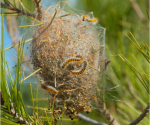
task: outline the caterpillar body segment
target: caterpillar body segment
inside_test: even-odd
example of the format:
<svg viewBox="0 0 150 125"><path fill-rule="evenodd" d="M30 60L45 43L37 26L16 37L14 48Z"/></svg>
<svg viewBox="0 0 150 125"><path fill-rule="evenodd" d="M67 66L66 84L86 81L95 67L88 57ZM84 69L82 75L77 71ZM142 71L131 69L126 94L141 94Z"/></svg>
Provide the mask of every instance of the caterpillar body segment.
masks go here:
<svg viewBox="0 0 150 125"><path fill-rule="evenodd" d="M65 69L65 68L68 64L72 62L80 61L84 58L80 55L75 56L77 57L68 58L62 65L61 68L64 69Z"/></svg>
<svg viewBox="0 0 150 125"><path fill-rule="evenodd" d="M86 21L94 23L94 24L98 22L98 18L92 18L88 15L82 15L82 21Z"/></svg>
<svg viewBox="0 0 150 125"><path fill-rule="evenodd" d="M63 62L62 69L64 69L69 63L77 61L81 61L81 59L79 58L69 58L64 64Z"/></svg>
<svg viewBox="0 0 150 125"><path fill-rule="evenodd" d="M85 18L90 18L90 16L88 15L82 15L82 21L85 21L87 19Z"/></svg>
<svg viewBox="0 0 150 125"><path fill-rule="evenodd" d="M69 72L74 75L79 75L83 73L86 69L87 65L87 63L88 62L84 61L81 69L79 70L73 70Z"/></svg>
<svg viewBox="0 0 150 125"><path fill-rule="evenodd" d="M77 55L74 57L79 58L82 60L83 60L83 57L81 55Z"/></svg>
<svg viewBox="0 0 150 125"><path fill-rule="evenodd" d="M53 93L54 94L58 94L60 92L57 90L53 87L49 85L46 85L40 81L39 80L41 87L42 88Z"/></svg>
<svg viewBox="0 0 150 125"><path fill-rule="evenodd" d="M99 19L96 18L88 20L88 22L92 22L96 23L98 20Z"/></svg>

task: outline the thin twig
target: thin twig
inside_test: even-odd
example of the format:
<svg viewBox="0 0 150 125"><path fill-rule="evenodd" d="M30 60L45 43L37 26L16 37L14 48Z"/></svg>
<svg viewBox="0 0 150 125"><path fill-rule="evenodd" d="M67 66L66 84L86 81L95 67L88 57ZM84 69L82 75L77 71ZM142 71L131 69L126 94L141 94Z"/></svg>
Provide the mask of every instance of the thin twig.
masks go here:
<svg viewBox="0 0 150 125"><path fill-rule="evenodd" d="M133 8L140 19L141 21L145 21L145 17L139 6L135 0L129 0Z"/></svg>
<svg viewBox="0 0 150 125"><path fill-rule="evenodd" d="M11 10L19 14L20 13L23 15L31 16L31 17L35 18L35 15L28 12L26 12L23 10L21 10L17 8L12 7L2 2L0 2L0 4L1 6L6 8L7 9Z"/></svg>
<svg viewBox="0 0 150 125"><path fill-rule="evenodd" d="M150 103L149 103L145 110L143 112L139 117L129 124L130 125L134 125L138 124L142 119L143 121L143 118L147 115L150 110Z"/></svg>
<svg viewBox="0 0 150 125"><path fill-rule="evenodd" d="M98 98L97 99L99 106L98 108L100 111L102 113L109 123L109 125L120 125L114 118L110 113L108 110L107 108L106 110L106 107L103 101Z"/></svg>
<svg viewBox="0 0 150 125"><path fill-rule="evenodd" d="M98 122L98 121L92 119L83 115L84 114L79 113L78 116L79 118L85 121L94 125L106 125L108 124Z"/></svg>

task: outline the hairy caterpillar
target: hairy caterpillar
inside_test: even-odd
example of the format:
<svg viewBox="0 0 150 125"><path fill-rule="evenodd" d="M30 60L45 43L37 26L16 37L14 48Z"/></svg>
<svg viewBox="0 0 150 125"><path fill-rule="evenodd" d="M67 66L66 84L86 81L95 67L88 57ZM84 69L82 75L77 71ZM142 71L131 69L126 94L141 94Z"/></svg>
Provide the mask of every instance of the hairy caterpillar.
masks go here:
<svg viewBox="0 0 150 125"><path fill-rule="evenodd" d="M74 70L69 72L74 75L78 75L82 74L85 70L87 66L87 63L88 62L84 61L81 69L79 70Z"/></svg>
<svg viewBox="0 0 150 125"><path fill-rule="evenodd" d="M83 61L83 57L81 55L77 55L74 57L79 58L81 59L81 63Z"/></svg>
<svg viewBox="0 0 150 125"><path fill-rule="evenodd" d="M58 94L59 90L58 92L54 87L47 85L46 86L43 82L39 81L41 86L41 88L42 88L55 94Z"/></svg>
<svg viewBox="0 0 150 125"><path fill-rule="evenodd" d="M96 18L88 20L88 22L92 22L96 23L98 20L99 19Z"/></svg>
<svg viewBox="0 0 150 125"><path fill-rule="evenodd" d="M82 15L82 21L88 20L86 21L95 23L99 20L96 18L91 19L89 15Z"/></svg>
<svg viewBox="0 0 150 125"><path fill-rule="evenodd" d="M84 58L80 55L78 55L75 57L69 58L65 61L61 67L63 70L69 63L77 61L80 61Z"/></svg>

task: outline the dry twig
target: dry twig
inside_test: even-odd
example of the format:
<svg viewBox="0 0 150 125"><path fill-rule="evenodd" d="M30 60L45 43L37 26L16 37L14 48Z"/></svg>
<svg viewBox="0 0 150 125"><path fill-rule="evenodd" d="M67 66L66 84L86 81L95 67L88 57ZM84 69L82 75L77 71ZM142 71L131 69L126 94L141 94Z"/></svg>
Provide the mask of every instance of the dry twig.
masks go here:
<svg viewBox="0 0 150 125"><path fill-rule="evenodd" d="M102 101L99 99L98 98L99 109L101 113L102 113L109 123L109 125L120 125L114 118L110 113L108 110L108 108L107 110L103 102L104 101Z"/></svg>
<svg viewBox="0 0 150 125"><path fill-rule="evenodd" d="M143 121L143 118L147 115L150 110L150 103L149 103L145 110L143 112L139 117L129 124L130 125L134 125L138 124L142 119Z"/></svg>

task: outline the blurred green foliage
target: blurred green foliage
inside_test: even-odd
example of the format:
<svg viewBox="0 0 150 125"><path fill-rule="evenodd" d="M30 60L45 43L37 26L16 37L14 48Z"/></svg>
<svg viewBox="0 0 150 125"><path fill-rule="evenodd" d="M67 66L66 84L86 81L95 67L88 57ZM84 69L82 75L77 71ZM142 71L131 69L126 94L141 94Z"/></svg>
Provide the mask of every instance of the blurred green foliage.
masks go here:
<svg viewBox="0 0 150 125"><path fill-rule="evenodd" d="M119 85L114 91L106 91L106 102L107 106L113 114L118 121L122 124L128 124L138 116L143 110L147 105L149 100L149 96L145 89L137 78L127 65L122 61L118 54L123 54L138 70L142 72L138 64L133 57L132 54L134 54L139 63L146 73L149 75L149 64L146 60L131 41L126 37L126 33L128 35L130 30L134 36L139 43L140 44L144 43L149 45L149 29L148 24L149 20L146 11L148 8L148 1L142 1L138 0L136 1L140 7L145 17L145 20L141 20L136 13L131 4L128 0L124 1L116 0L107 1L99 0L89 1L91 0L78 0L76 7L79 9L83 9L87 11L93 11L95 17L99 17L99 22L102 26L106 28L106 52L107 56L111 61L110 67L107 72L106 83L106 89ZM146 125L148 122L148 116L140 124Z"/></svg>

